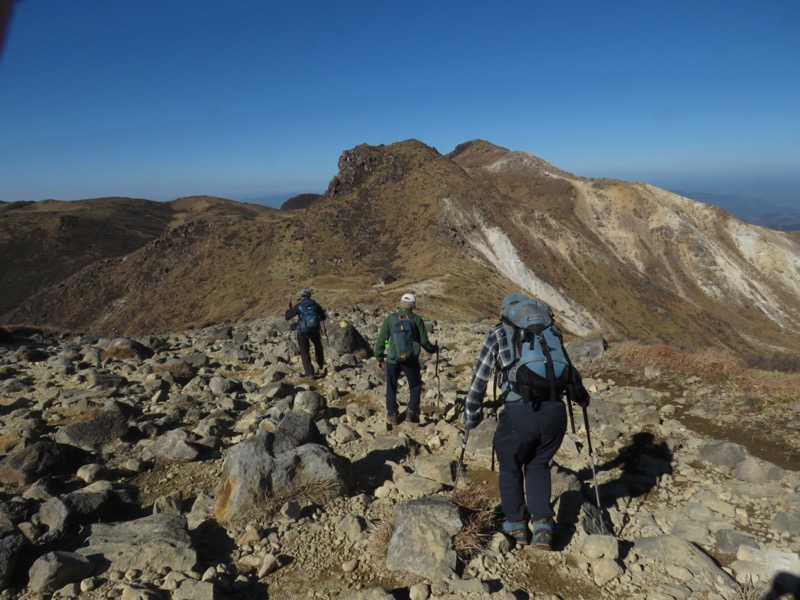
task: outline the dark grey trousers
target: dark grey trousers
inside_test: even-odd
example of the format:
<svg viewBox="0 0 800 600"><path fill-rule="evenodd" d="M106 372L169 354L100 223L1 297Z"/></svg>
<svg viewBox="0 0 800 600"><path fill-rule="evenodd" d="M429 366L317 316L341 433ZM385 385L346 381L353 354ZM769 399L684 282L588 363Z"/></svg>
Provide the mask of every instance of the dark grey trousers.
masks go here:
<svg viewBox="0 0 800 600"><path fill-rule="evenodd" d="M495 451L499 462L499 486L502 510L507 520L513 522L522 521L528 518L537 519L553 518L554 514L550 498L552 490L550 470L552 459L562 443L567 427L566 405L561 401L542 402L538 411L534 411L531 403L508 403L502 412L494 438Z"/></svg>

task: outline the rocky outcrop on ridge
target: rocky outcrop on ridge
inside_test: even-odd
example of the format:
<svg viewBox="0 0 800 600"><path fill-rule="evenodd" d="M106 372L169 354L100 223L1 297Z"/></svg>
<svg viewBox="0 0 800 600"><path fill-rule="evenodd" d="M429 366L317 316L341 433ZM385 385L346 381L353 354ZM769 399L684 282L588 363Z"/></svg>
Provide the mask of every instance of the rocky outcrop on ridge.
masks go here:
<svg viewBox="0 0 800 600"><path fill-rule="evenodd" d="M326 377L315 381L302 378L294 341L283 320L266 319L136 339L33 335L0 344L0 583L3 598L313 598L615 598L690 599L791 598L800 593L800 475L791 459L759 457L741 444L690 429L680 418L713 414L718 391L698 380L676 381L653 365L637 385L619 383L603 373L602 342L572 347L593 397L585 422L580 410L552 468L556 514L555 552L516 546L498 530L483 533L478 550L465 559L453 541L466 522L464 509L455 503L451 485L464 438L459 413L486 323L429 322L442 349L439 361L425 356L423 414L419 425L405 422L387 432L383 408L383 376L364 341L374 339L383 313L374 310L330 311ZM496 503L496 472L492 472L491 435L496 422L489 407L483 423L470 433L459 485L482 489ZM795 434L800 406L794 404L776 424Z"/></svg>

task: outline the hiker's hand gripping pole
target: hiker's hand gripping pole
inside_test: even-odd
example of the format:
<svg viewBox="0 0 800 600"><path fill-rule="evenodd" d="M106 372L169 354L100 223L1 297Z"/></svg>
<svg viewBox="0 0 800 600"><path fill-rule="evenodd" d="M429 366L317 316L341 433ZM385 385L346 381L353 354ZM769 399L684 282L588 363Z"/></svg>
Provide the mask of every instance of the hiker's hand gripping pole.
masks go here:
<svg viewBox="0 0 800 600"><path fill-rule="evenodd" d="M461 451L459 460L456 469L453 487L453 494L455 494L460 474L463 467L464 458L470 430L468 427L465 431L464 438Z"/></svg>
<svg viewBox="0 0 800 600"><path fill-rule="evenodd" d="M596 471L590 434L587 406L582 406L583 415L587 438L587 444L594 484L597 507L600 514L600 524L603 535L605 535L605 529L602 516L602 510L600 502L599 492L597 480Z"/></svg>

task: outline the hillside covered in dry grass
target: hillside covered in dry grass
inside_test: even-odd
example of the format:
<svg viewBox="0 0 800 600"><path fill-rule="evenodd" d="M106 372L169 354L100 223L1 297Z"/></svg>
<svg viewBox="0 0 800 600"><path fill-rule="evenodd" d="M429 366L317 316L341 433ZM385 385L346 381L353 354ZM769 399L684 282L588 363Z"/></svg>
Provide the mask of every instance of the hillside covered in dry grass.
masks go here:
<svg viewBox="0 0 800 600"><path fill-rule="evenodd" d="M524 291L549 303L567 330L576 335L602 334L610 339L629 339L697 348L713 347L760 354L800 350L800 283L797 276L800 252L797 236L746 225L723 211L644 184L580 178L524 152L512 152L480 140L463 144L445 156L415 139L384 146L358 146L344 152L326 193L300 210L282 211L215 198L195 197L164 203L125 199L0 205L0 245L4 258L0 277L5 291L0 321L103 334L137 334L176 330L281 313L300 287L312 286L323 306L393 307L403 291L415 291L420 309L429 318L471 319L495 315L500 298L509 291ZM384 272L397 279L386 287L376 286Z"/></svg>

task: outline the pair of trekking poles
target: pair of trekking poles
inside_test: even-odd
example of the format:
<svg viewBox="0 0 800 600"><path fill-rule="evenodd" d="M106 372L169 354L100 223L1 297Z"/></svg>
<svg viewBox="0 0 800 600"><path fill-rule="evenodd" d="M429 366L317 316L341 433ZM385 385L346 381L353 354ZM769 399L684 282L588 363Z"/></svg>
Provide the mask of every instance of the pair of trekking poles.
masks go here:
<svg viewBox="0 0 800 600"><path fill-rule="evenodd" d="M599 520L602 533L605 534L605 528L602 517L602 511L597 480L593 449L591 439L587 406L580 403L582 410L587 439L587 445L593 478L593 482L597 507L600 514ZM453 495L455 495L460 474L463 469L464 457L469 437L470 429L466 429L465 432L460 455L456 470L453 487ZM574 399L575 393L574 389L570 385L567 392L567 405L572 434L576 434L576 430L572 405ZM492 470L494 467L494 448L492 451Z"/></svg>

